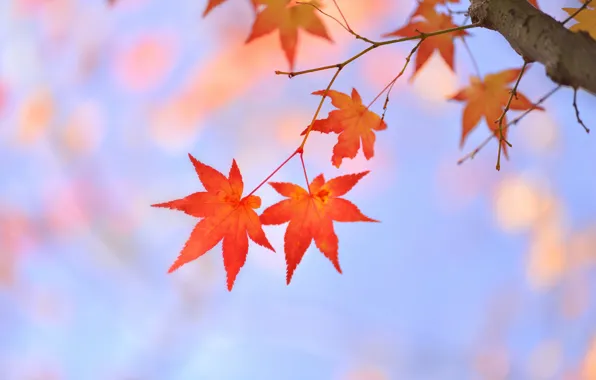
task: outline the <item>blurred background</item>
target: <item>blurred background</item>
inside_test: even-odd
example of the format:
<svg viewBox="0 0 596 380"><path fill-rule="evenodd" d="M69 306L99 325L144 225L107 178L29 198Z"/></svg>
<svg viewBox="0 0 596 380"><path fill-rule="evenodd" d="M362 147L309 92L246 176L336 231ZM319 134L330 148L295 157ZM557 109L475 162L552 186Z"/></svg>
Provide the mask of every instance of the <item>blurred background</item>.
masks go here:
<svg viewBox="0 0 596 380"><path fill-rule="evenodd" d="M343 275L312 245L286 287L282 226L264 228L277 254L251 243L248 258L231 293L226 290L221 245L170 275L166 273L198 220L179 212L149 207L202 189L186 153L226 173L235 157L250 191L296 148L320 98L309 93L326 87L332 72L321 72L289 79L273 73L288 68L276 33L244 45L255 15L249 1L229 0L202 19L207 0L119 0L113 7L100 0L1 0L0 5L0 380L212 380L556 379L596 380L596 141L576 123L571 90L563 89L545 102L546 112L533 112L510 131L511 159L496 173L497 142L493 141L473 160L459 166L455 162L489 134L484 121L459 151L463 104L443 100L468 83L475 67L461 42L456 42L455 74L435 55L410 84L411 67L395 86L386 116L388 130L377 133L376 156L368 162L360 154L337 169L329 162L336 137L313 133L306 146L305 160L311 177L323 172L327 178L368 169L372 170L347 196L367 215L383 223L336 224ZM333 88L346 93L356 86L366 104L400 71L412 42L375 50L344 69ZM411 0L338 0L353 30L372 39L403 26L415 5ZM340 62L364 47L332 20L324 18L334 44L300 32L296 66L298 70ZM497 33L474 29L468 42L483 74L521 66L521 59ZM553 88L541 65L532 66L518 89L534 101ZM578 101L583 121L596 130L596 98L580 92ZM538 1L544 11L559 19L566 17L563 6L579 7L579 1ZM293 160L274 179L303 184L300 160ZM281 198L267 185L258 192L265 208ZM466 1L450 8L465 11ZM338 15L329 1L325 11ZM382 100L372 109L381 112ZM326 102L323 115L333 108Z"/></svg>

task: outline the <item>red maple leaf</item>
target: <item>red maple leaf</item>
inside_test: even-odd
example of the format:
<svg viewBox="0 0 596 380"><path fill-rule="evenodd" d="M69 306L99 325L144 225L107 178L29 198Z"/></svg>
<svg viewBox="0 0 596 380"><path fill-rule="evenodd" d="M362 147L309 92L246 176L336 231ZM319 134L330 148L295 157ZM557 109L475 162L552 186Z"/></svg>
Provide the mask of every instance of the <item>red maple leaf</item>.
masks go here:
<svg viewBox="0 0 596 380"><path fill-rule="evenodd" d="M269 182L278 193L289 198L281 201L267 208L260 217L262 224L267 225L275 225L289 222L284 237L284 248L287 267L287 283L290 283L293 273L313 239L318 248L333 264L337 271L341 273L338 257L338 239L333 227L333 221L342 222L353 222L358 221L377 222L362 214L358 208L351 202L339 197L347 193L368 171L360 173L337 177L326 182L322 174L316 177L309 186L310 193L298 185L287 183Z"/></svg>
<svg viewBox="0 0 596 380"><path fill-rule="evenodd" d="M332 90L328 91L327 96L331 99L332 103L338 110L331 111L327 118L315 120L312 130L324 133L329 133L331 132L339 134L337 143L333 149L332 162L334 166L339 167L343 158L353 158L357 155L361 140L364 155L367 160L374 156L374 145L376 138L374 131L379 131L387 128L386 124L379 115L371 111L363 104L360 95L354 87L352 90L351 97L344 93ZM316 95L324 95L325 90L321 90L312 93ZM307 128L302 133L303 136L306 132Z"/></svg>
<svg viewBox="0 0 596 380"><path fill-rule="evenodd" d="M223 240L223 252L224 264L227 274L227 283L228 291L232 289L236 277L245 262L248 251L248 236L253 242L275 251L267 239L258 216L254 210L260 207L261 203L260 197L251 195L241 198L243 190L243 183L241 173L234 159L227 178L215 169L200 162L189 154L190 159L206 191L194 193L184 198L168 202L151 205L155 207L162 207L179 210L196 217L203 219L197 223L180 254L168 271L170 273L187 263L198 258L215 246L219 241Z"/></svg>
<svg viewBox="0 0 596 380"><path fill-rule="evenodd" d="M208 0L208 2L202 16L204 17L208 15L212 10L226 1L227 0ZM258 4L257 3L258 0L250 0L254 9L256 10Z"/></svg>
<svg viewBox="0 0 596 380"><path fill-rule="evenodd" d="M454 100L467 102L463 112L463 120L462 133L459 147L463 147L467 137L480 121L482 117L484 117L488 127L498 137L500 137L498 123L494 123L501 115L509 99L512 87L508 85L515 81L519 76L521 69L509 69L497 73L485 75L484 80L474 76L471 77L470 85L464 88L449 99ZM532 107L533 103L518 91L511 101L510 110L526 110ZM507 144L503 141L503 149L507 156ZM508 128L503 130L503 137L506 138ZM506 117L503 120L503 127L507 124ZM542 106L535 109L543 110Z"/></svg>
<svg viewBox="0 0 596 380"><path fill-rule="evenodd" d="M397 30L383 35L383 37L412 37L420 35L420 33L429 33L457 27L453 22L452 16L444 13L439 13L435 11L434 7L425 7L419 10L419 14L411 19L408 24ZM438 50L441 56L450 68L454 71L454 46L453 39L456 37L462 37L470 34L463 30L459 30L454 32L442 34L430 37L424 40L419 47L416 53L414 73L412 75L411 80L430 57L435 50Z"/></svg>
<svg viewBox="0 0 596 380"><path fill-rule="evenodd" d="M312 6L305 4L291 6L290 0L255 0L260 4L267 6L258 13L250 34L246 41L248 43L258 38L271 33L278 28L282 48L290 65L290 69L293 70L295 59L295 54L298 41L298 28L302 28L309 33L314 35L331 41L324 24L316 13L316 9ZM312 4L318 5L318 1L311 1Z"/></svg>

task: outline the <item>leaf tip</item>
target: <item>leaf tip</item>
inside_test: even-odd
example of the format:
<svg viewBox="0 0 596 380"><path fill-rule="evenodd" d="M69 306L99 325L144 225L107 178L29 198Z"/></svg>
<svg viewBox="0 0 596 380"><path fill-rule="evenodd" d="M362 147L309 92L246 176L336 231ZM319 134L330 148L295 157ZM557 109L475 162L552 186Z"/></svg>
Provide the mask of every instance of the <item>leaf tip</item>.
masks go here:
<svg viewBox="0 0 596 380"><path fill-rule="evenodd" d="M171 265L172 266L168 269L167 273L170 274L175 271L180 267L180 265L177 260L175 263Z"/></svg>
<svg viewBox="0 0 596 380"><path fill-rule="evenodd" d="M191 153L188 153L188 156L191 162L195 165L199 162Z"/></svg>

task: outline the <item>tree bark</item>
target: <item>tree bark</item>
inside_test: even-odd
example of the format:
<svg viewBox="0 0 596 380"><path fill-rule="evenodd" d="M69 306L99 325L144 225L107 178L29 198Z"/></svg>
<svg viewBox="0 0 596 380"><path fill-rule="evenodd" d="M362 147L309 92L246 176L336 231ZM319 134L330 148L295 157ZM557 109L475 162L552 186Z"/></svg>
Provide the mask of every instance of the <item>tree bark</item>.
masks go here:
<svg viewBox="0 0 596 380"><path fill-rule="evenodd" d="M469 14L473 22L499 33L509 42L512 48L528 62L540 62L545 66L547 76L557 83L575 88L582 88L596 96L596 41L586 32L572 32L550 16L535 8L526 0L470 0Z"/></svg>

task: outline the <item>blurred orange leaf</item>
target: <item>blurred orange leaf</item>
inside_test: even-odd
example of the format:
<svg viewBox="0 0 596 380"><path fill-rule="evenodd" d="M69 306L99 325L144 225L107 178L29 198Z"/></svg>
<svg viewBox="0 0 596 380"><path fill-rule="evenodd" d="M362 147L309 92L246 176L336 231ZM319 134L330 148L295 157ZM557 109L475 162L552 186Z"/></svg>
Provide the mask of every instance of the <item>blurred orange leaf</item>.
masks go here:
<svg viewBox="0 0 596 380"><path fill-rule="evenodd" d="M265 8L258 13L250 34L246 41L248 43L258 38L271 33L279 28L280 41L292 71L294 66L296 49L298 41L298 29L301 28L314 35L331 41L324 24L316 13L316 9L312 6L306 4L290 6L289 0L257 0L259 4L265 5ZM311 1L311 4L319 6L317 1Z"/></svg>
<svg viewBox="0 0 596 380"><path fill-rule="evenodd" d="M424 7L418 10L420 13L410 20L408 24L399 29L383 35L383 37L412 37L420 35L420 33L428 33L458 27L453 23L452 16L443 13L439 13L435 11L434 7ZM412 79L430 57L435 50L438 50L441 56L452 70L454 70L454 46L453 39L456 37L462 37L469 34L464 29L450 33L442 34L425 39L419 47L416 53L414 72L410 80Z"/></svg>
<svg viewBox="0 0 596 380"><path fill-rule="evenodd" d="M37 141L47 129L53 118L54 114L54 102L49 91L43 89L38 91L25 100L22 104L18 114L18 140L23 143L33 143Z"/></svg>
<svg viewBox="0 0 596 380"><path fill-rule="evenodd" d="M173 67L176 55L175 42L174 36L163 33L153 33L137 37L130 45L126 47L116 56L114 64L115 73L121 85L128 89L135 91L146 91L160 84L166 77Z"/></svg>
<svg viewBox="0 0 596 380"><path fill-rule="evenodd" d="M471 76L470 85L464 88L449 99L454 100L467 102L463 112L463 124L462 133L460 141L460 147L463 147L466 139L480 121L482 117L484 117L488 127L496 135L499 133L498 126L495 122L501 115L506 104L507 104L512 88L507 86L517 79L520 73L521 69L509 69L493 74L487 74L483 80L475 76ZM526 110L532 107L533 103L524 96L518 90L511 103L510 110ZM507 155L507 144L503 141L504 154ZM503 134L506 139L508 129L503 129ZM503 118L503 126L507 123L506 118ZM535 109L542 110L545 108L539 107Z"/></svg>

